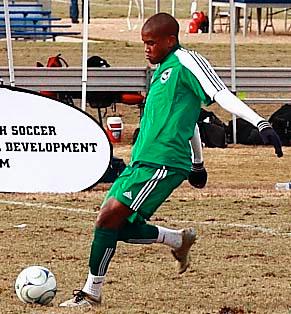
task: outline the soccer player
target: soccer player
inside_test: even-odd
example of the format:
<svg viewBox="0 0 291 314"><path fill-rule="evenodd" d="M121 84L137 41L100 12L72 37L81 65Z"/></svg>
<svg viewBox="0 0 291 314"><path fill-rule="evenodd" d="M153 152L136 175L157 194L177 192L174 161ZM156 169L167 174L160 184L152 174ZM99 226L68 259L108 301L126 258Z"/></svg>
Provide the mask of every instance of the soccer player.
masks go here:
<svg viewBox="0 0 291 314"><path fill-rule="evenodd" d="M176 188L188 177L191 167L191 150L189 142L194 133L194 129L202 104L208 105L215 101L225 109L257 126L265 143L270 143L274 145L276 154L280 157L283 155L279 138L272 128L270 124L252 110L229 91L205 58L196 52L186 50L180 46L178 41L179 25L171 15L164 13L158 13L149 18L142 27L141 35L144 43L146 59L152 64L158 65L153 75L142 119L140 125L140 131L132 150L131 160L128 166L114 183L109 191L97 217L89 261L89 270L87 279L83 288L75 293L73 298L63 302L60 306L69 307L94 306L100 304L102 287L109 264L116 250L117 241L146 244L159 243L169 246L178 266L178 273L183 274L189 266L189 255L191 247L197 238L194 228L175 230L147 223L149 219L172 192Z"/></svg>

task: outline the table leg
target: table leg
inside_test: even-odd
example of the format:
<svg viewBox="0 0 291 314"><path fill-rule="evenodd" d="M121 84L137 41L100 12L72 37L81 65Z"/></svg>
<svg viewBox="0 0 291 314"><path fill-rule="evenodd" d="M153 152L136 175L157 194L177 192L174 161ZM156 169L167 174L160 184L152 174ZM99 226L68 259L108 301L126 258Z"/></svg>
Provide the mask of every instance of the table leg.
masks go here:
<svg viewBox="0 0 291 314"><path fill-rule="evenodd" d="M261 20L262 12L262 8L257 8L257 34L260 35L261 33Z"/></svg>
<svg viewBox="0 0 291 314"><path fill-rule="evenodd" d="M209 10L208 14L209 18L209 28L208 32L209 34L209 38L211 38L211 34L213 33L214 27L214 12L212 4L212 2L210 3L209 1Z"/></svg>
<svg viewBox="0 0 291 314"><path fill-rule="evenodd" d="M237 33L239 32L240 28L240 8L238 7L235 8L236 12L235 11L236 16L235 31Z"/></svg>
<svg viewBox="0 0 291 314"><path fill-rule="evenodd" d="M243 36L246 37L248 26L248 10L246 5L244 8L244 14L243 12L244 16L244 20L243 31Z"/></svg>

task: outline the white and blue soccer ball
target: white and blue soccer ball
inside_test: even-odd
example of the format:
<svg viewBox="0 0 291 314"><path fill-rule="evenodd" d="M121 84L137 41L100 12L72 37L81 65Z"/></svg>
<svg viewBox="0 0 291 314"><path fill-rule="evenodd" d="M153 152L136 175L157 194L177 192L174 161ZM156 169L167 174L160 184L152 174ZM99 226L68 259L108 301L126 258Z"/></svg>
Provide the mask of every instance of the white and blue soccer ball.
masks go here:
<svg viewBox="0 0 291 314"><path fill-rule="evenodd" d="M15 290L18 297L22 302L27 303L34 303L43 305L47 305L52 301L56 294L57 288L56 279L54 275L51 271L46 268L42 266L31 266L22 270L19 274L16 280L15 285Z"/></svg>

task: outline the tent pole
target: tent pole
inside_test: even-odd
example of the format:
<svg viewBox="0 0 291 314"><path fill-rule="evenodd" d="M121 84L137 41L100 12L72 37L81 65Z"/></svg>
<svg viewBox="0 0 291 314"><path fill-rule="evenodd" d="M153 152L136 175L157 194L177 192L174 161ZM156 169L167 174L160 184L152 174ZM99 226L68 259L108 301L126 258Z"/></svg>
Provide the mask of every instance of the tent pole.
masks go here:
<svg viewBox="0 0 291 314"><path fill-rule="evenodd" d="M176 2L176 0L172 0L172 16L176 17L175 16Z"/></svg>
<svg viewBox="0 0 291 314"><path fill-rule="evenodd" d="M156 2L156 9L155 7L156 13L159 13L160 11L160 0L156 0L155 4Z"/></svg>
<svg viewBox="0 0 291 314"><path fill-rule="evenodd" d="M211 39L211 37L213 29L213 22L214 16L213 11L212 0L209 0L208 5L209 6L208 9L208 13L209 25L208 34L208 38Z"/></svg>
<svg viewBox="0 0 291 314"><path fill-rule="evenodd" d="M12 46L11 33L10 20L9 9L8 0L4 0L4 6L5 22L6 34L7 50L8 64L10 80L10 84L11 86L15 86L15 81L14 68L13 57Z"/></svg>
<svg viewBox="0 0 291 314"><path fill-rule="evenodd" d="M132 7L132 0L129 0L128 11L127 20L128 30L132 30L130 19Z"/></svg>
<svg viewBox="0 0 291 314"><path fill-rule="evenodd" d="M89 12L88 8L89 4L88 0L84 0L83 15L83 43L82 64L82 90L81 109L86 112L86 99L87 79L87 69L88 49L88 19L89 21L88 12Z"/></svg>
<svg viewBox="0 0 291 314"><path fill-rule="evenodd" d="M235 9L234 0L230 0L230 45L231 65L231 90L233 94L236 94L236 55L235 44L236 18L236 14ZM232 116L233 124L233 141L235 145L237 142L236 117L235 115Z"/></svg>
<svg viewBox="0 0 291 314"><path fill-rule="evenodd" d="M144 0L141 0L141 6L140 4L141 8L141 17L142 25L144 22L144 17L145 19L144 14L145 9L144 6Z"/></svg>

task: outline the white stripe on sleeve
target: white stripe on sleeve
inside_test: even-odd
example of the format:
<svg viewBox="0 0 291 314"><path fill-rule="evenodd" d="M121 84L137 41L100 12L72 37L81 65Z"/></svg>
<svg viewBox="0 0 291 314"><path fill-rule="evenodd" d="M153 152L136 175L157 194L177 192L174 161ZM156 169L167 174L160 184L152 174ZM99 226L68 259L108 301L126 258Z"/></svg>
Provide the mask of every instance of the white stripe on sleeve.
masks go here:
<svg viewBox="0 0 291 314"><path fill-rule="evenodd" d="M207 95L213 100L215 95L220 91L227 88L208 61L198 53L193 51L189 51L180 47L175 53L181 64L191 71L197 79Z"/></svg>

